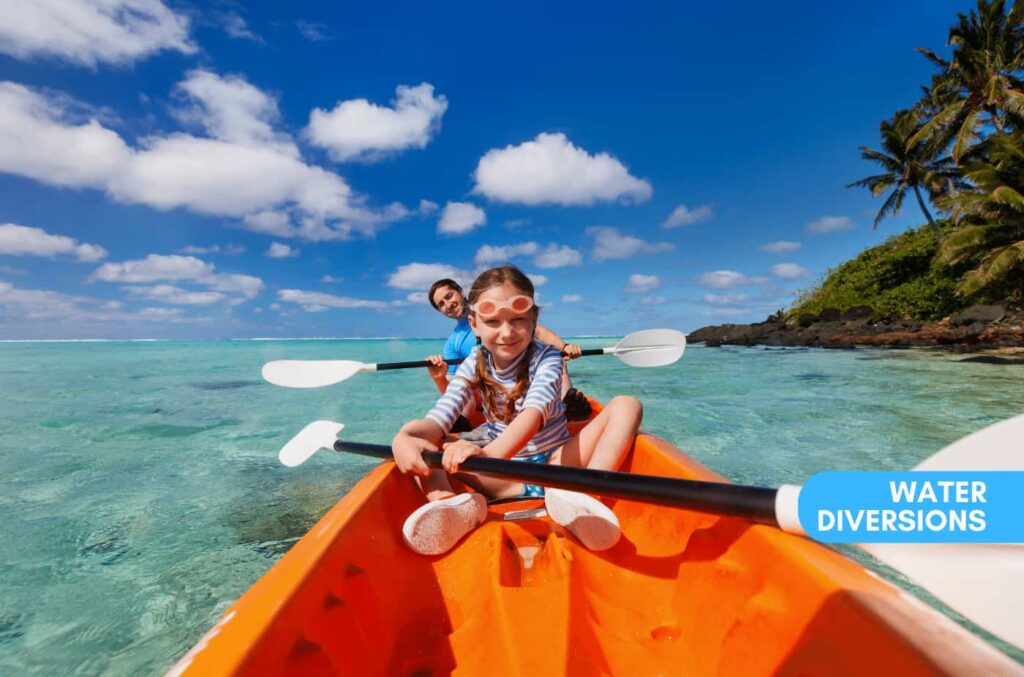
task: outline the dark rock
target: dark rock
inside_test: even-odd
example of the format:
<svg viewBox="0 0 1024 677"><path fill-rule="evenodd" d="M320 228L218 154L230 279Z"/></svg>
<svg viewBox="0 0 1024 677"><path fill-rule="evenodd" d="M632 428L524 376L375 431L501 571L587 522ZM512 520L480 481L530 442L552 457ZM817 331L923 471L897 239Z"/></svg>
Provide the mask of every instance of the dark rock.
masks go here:
<svg viewBox="0 0 1024 677"><path fill-rule="evenodd" d="M874 310L869 306L863 305L850 307L841 314L841 319L844 321L869 321L874 318L875 314Z"/></svg>
<svg viewBox="0 0 1024 677"><path fill-rule="evenodd" d="M1006 314L1006 307L1002 304L993 304L989 305L975 305L968 308L952 318L950 323L955 326L967 325L977 323L990 323L997 322L1003 318Z"/></svg>
<svg viewBox="0 0 1024 677"><path fill-rule="evenodd" d="M959 362L968 363L997 364L1019 364L1020 361L993 355L980 355L966 358L959 360Z"/></svg>
<svg viewBox="0 0 1024 677"><path fill-rule="evenodd" d="M826 322L835 322L840 320L841 314L839 310L835 308L824 308L819 314L819 321Z"/></svg>
<svg viewBox="0 0 1024 677"><path fill-rule="evenodd" d="M806 313L808 314L801 314L798 319L798 323L801 328L805 328L815 323L819 320L819 316L814 314Z"/></svg>

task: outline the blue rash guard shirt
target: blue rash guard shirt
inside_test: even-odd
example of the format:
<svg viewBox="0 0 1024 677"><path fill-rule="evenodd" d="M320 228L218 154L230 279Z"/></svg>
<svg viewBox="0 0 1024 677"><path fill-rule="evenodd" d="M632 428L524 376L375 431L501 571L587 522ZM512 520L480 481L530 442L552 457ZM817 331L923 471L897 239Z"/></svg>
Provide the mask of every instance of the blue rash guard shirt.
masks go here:
<svg viewBox="0 0 1024 677"><path fill-rule="evenodd" d="M467 317L462 318L458 323L444 345L442 355L445 361L450 363L454 359L466 359L477 344L477 338L470 325ZM459 365L449 364L448 369L448 375L455 375Z"/></svg>

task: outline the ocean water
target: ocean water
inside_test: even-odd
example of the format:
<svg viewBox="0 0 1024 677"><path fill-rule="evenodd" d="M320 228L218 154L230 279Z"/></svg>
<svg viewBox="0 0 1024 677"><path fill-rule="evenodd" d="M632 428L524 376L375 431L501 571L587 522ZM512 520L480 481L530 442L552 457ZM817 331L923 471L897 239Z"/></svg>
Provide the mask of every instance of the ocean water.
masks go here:
<svg viewBox="0 0 1024 677"><path fill-rule="evenodd" d="M346 436L359 441L387 442L402 422L423 415L436 398L433 385L423 370L359 374L342 384L317 390L288 390L261 382L260 365L271 359L351 359L378 362L418 359L441 348L440 340L318 340L275 341L0 343L0 674L160 674L188 649L228 607L376 462L365 458L321 454L295 470L278 465L276 451L310 420L328 418L346 423ZM584 358L570 364L578 388L604 401L619 393L637 395L645 405L644 428L670 441L733 481L770 486L801 482L823 469L908 469L952 441L976 429L1024 411L1024 367L959 363L957 356L919 351L693 348L672 368L633 370L611 357ZM611 344L613 339L585 339L585 348ZM1020 661L1024 654L998 644Z"/></svg>

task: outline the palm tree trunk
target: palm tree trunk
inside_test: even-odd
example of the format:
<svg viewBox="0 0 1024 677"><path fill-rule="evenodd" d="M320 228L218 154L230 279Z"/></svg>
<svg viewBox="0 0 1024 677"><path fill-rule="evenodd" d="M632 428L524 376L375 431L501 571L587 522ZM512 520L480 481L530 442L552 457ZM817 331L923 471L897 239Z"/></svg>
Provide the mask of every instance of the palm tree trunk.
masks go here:
<svg viewBox="0 0 1024 677"><path fill-rule="evenodd" d="M913 186L915 195L922 211L926 217L929 223L937 242L939 235L939 230L937 225L932 216L928 210L920 192L919 188L917 185Z"/></svg>

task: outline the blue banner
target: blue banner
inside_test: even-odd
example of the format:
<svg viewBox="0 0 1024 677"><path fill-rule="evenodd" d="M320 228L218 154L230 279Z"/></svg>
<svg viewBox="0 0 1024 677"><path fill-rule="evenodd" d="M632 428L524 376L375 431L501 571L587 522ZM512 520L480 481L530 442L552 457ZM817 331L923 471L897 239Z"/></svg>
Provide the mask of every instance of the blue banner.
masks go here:
<svg viewBox="0 0 1024 677"><path fill-rule="evenodd" d="M889 472L833 471L814 475L800 491L799 516L801 525L811 538L828 543L955 543L964 542L987 543L1024 543L1024 472L970 471L912 471Z"/></svg>

